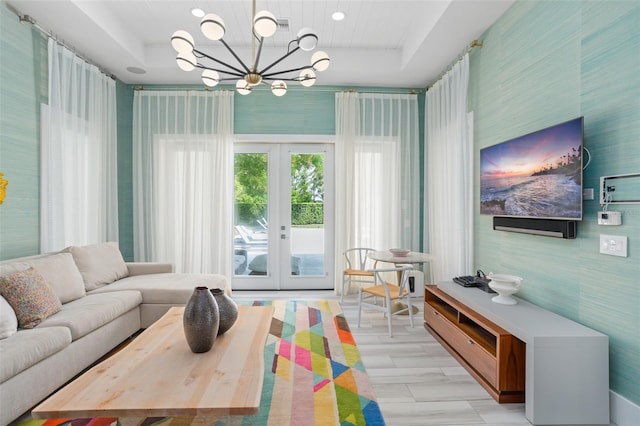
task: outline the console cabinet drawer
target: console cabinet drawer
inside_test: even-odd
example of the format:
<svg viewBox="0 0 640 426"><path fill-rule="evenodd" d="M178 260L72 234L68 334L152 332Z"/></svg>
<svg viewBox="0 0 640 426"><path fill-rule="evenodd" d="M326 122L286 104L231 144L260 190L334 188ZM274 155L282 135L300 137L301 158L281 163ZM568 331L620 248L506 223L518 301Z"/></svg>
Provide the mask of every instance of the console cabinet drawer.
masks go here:
<svg viewBox="0 0 640 426"><path fill-rule="evenodd" d="M469 365L473 368L489 382L493 387L497 386L496 380L497 378L496 358L488 352L479 344L431 307L425 307L425 313L429 308L431 315L425 314L425 319L429 318L427 322L459 355L467 361Z"/></svg>
<svg viewBox="0 0 640 426"><path fill-rule="evenodd" d="M443 345L498 402L524 402L525 379L525 344L505 330L453 299L433 285L427 285L425 289L425 302L424 316L425 326Z"/></svg>
<svg viewBox="0 0 640 426"><path fill-rule="evenodd" d="M432 318L434 318L433 327L444 340L457 352L495 388L497 385L496 380L497 376L496 361L496 357L489 353L479 344L444 317L440 316L437 311L433 311Z"/></svg>

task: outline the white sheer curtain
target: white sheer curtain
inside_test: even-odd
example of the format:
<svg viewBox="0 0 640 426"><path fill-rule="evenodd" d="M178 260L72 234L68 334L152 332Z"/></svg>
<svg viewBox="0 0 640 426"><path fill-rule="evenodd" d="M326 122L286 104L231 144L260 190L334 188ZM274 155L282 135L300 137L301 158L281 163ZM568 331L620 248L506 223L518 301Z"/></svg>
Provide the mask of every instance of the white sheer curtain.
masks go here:
<svg viewBox="0 0 640 426"><path fill-rule="evenodd" d="M467 96L469 64L467 53L451 70L426 93L426 145L425 200L426 224L425 247L429 247L435 259L432 264L434 281L436 281L473 273L473 218L475 209L473 205L473 142L467 115Z"/></svg>
<svg viewBox="0 0 640 426"><path fill-rule="evenodd" d="M41 125L41 252L47 252L61 249L69 245L77 245L118 240L116 101L115 81L105 75L96 67L87 63L54 40L49 39L48 48L49 81L48 104L42 106Z"/></svg>
<svg viewBox="0 0 640 426"><path fill-rule="evenodd" d="M160 261L173 263L177 272L212 273L225 275L230 283L232 267L233 171L233 93L226 91L207 92L181 91L135 91L134 98L133 148L134 174L134 259L141 261Z"/></svg>
<svg viewBox="0 0 640 426"><path fill-rule="evenodd" d="M386 94L361 94L350 92L336 93L336 212L336 252L339 256L345 249L353 247L369 247L382 250L394 247L404 247L418 251L420 242L420 222L419 209L420 205L418 101L416 95ZM341 282L341 268L337 268L336 282ZM342 264L342 258L336 264Z"/></svg>

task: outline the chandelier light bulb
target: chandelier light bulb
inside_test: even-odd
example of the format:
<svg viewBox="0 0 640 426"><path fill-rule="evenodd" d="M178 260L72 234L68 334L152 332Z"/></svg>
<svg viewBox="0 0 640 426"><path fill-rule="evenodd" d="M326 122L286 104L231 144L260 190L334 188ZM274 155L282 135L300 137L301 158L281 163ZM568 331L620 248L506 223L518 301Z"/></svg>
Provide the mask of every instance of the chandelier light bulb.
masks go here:
<svg viewBox="0 0 640 426"><path fill-rule="evenodd" d="M182 30L177 30L179 31L174 32L171 38L171 42L172 46L178 53L183 52L191 52L194 47L194 40L192 36L187 32Z"/></svg>
<svg viewBox="0 0 640 426"><path fill-rule="evenodd" d="M277 21L275 17L270 11L262 11L258 12L255 16L253 24L254 31L259 35L263 37L270 37L274 35L277 29Z"/></svg>
<svg viewBox="0 0 640 426"><path fill-rule="evenodd" d="M189 51L190 52L179 52L176 58L177 63L180 68L185 71L192 71L197 63L197 60L193 52Z"/></svg>
<svg viewBox="0 0 640 426"><path fill-rule="evenodd" d="M236 82L236 89L239 94L244 95L248 95L252 90L252 86L247 83L244 79L241 79Z"/></svg>
<svg viewBox="0 0 640 426"><path fill-rule="evenodd" d="M305 69L300 72L299 79L301 85L306 87L310 87L314 85L316 81L316 75L314 71L310 69Z"/></svg>
<svg viewBox="0 0 640 426"><path fill-rule="evenodd" d="M330 59L327 53L323 51L317 51L312 55L311 62L313 69L320 72L325 70L329 67L330 63Z"/></svg>
<svg viewBox="0 0 640 426"><path fill-rule="evenodd" d="M222 19L222 18L215 14L206 14L202 19L200 24L202 33L210 40L219 40L223 38L226 32L226 28Z"/></svg>
<svg viewBox="0 0 640 426"><path fill-rule="evenodd" d="M218 72L214 70L209 69L205 69L202 74L202 80L204 84L210 87L214 87L218 84L220 80Z"/></svg>
<svg viewBox="0 0 640 426"><path fill-rule="evenodd" d="M281 80L276 80L272 83L271 87L272 93L276 96L283 96L287 91L287 86L285 82Z"/></svg>
<svg viewBox="0 0 640 426"><path fill-rule="evenodd" d="M306 51L310 51L314 49L317 45L318 37L311 28L305 27L300 30L297 35L297 41L298 45L302 50Z"/></svg>

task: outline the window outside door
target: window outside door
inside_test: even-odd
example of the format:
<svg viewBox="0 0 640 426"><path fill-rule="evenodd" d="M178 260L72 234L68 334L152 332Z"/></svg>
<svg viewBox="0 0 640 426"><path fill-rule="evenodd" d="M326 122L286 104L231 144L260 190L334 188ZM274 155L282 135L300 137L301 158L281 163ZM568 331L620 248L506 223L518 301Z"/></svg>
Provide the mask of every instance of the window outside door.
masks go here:
<svg viewBox="0 0 640 426"><path fill-rule="evenodd" d="M333 289L334 254L333 225L333 184L333 144L290 144L278 143L248 144L236 144L234 160L235 182L234 225L234 266L233 289L243 290L328 289Z"/></svg>

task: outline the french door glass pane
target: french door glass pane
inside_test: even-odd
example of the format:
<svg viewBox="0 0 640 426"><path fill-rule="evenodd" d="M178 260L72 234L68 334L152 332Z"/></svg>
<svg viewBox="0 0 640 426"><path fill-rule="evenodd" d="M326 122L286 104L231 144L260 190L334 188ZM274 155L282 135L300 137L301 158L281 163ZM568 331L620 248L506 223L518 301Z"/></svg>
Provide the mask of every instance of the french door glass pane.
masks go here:
<svg viewBox="0 0 640 426"><path fill-rule="evenodd" d="M291 263L291 275L314 276L321 276L325 273L324 256L324 230L324 163L325 159L323 153L292 153L290 157L290 179L291 195L290 201L291 233L290 243Z"/></svg>
<svg viewBox="0 0 640 426"><path fill-rule="evenodd" d="M234 275L268 275L268 204L268 163L269 159L267 153L236 153L234 157L234 170L235 174L234 193L234 233Z"/></svg>

